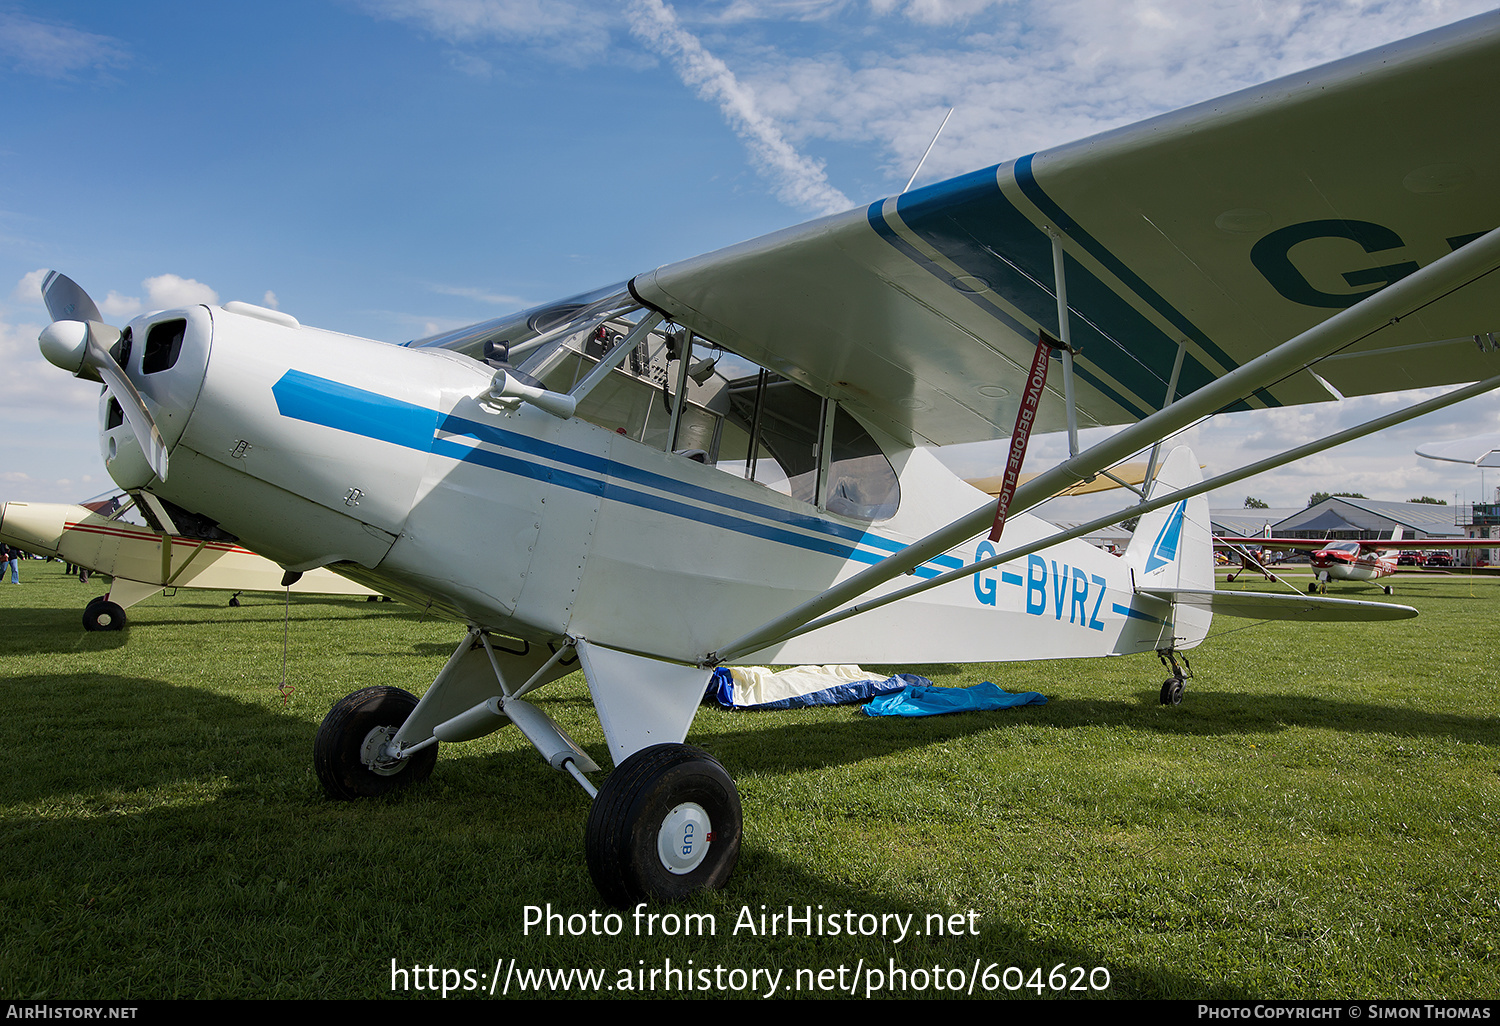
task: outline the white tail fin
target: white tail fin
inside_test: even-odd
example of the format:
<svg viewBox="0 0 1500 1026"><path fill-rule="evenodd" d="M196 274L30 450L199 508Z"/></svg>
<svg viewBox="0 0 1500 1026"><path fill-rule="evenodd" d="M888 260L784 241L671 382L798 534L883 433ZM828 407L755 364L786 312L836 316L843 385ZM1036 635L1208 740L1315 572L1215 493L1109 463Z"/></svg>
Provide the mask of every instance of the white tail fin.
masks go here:
<svg viewBox="0 0 1500 1026"><path fill-rule="evenodd" d="M1134 573L1137 589L1168 590L1212 590L1214 585L1212 537L1207 498L1200 495L1158 509L1140 518L1125 556ZM1189 447L1178 446L1166 457L1148 495L1153 498L1203 481L1196 459ZM1207 632L1212 615L1204 609L1175 606L1172 644L1177 648L1189 648L1199 643Z"/></svg>

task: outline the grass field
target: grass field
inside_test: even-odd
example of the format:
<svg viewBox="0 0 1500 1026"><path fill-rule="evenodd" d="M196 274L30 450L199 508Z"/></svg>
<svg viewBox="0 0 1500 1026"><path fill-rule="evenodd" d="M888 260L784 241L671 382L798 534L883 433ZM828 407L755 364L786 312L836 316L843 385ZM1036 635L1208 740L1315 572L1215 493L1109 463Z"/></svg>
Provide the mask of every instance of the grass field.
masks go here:
<svg viewBox="0 0 1500 1026"><path fill-rule="evenodd" d="M728 890L681 905L643 937L627 913L615 937L525 927L527 905L610 926L583 862L586 797L510 730L443 750L429 784L358 805L325 800L311 770L311 739L331 702L364 685L390 682L421 692L461 633L398 605L294 597L253 596L231 610L219 594L186 592L135 606L126 633L85 634L80 609L104 588L65 578L61 564L26 563L23 586L0 585L0 674L12 711L3 719L7 785L0 789L0 848L5 858L0 995L7 998L371 998L402 994L486 995L498 967L519 997L517 970L598 969L603 981L551 980L545 993L561 997L753 994L789 997L841 993L933 997L974 979L978 994L1158 998L1500 998L1500 631L1500 581L1396 577L1397 600L1419 607L1420 618L1382 625L1253 625L1227 619L1191 658L1196 675L1180 708L1158 705L1162 672L1154 657L1006 665L902 667L949 686L986 681L1047 694L1047 705L913 721L872 720L851 709L754 714L702 710L690 734L736 776L745 812L746 844ZM603 741L580 678L541 691L538 702L603 764ZM871 936L769 936L743 927L763 909L867 928ZM290 691L281 690L284 629ZM935 916L956 936L934 936ZM1377 597L1351 584L1338 594Z"/></svg>

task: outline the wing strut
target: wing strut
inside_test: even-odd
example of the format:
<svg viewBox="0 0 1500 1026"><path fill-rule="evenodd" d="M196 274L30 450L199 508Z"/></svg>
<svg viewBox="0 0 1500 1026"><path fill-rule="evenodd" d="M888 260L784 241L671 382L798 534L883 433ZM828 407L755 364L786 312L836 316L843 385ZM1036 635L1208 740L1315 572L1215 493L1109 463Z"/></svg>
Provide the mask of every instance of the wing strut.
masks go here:
<svg viewBox="0 0 1500 1026"><path fill-rule="evenodd" d="M1191 486L1152 498L1128 509L1113 513L1011 550L936 576L922 582L807 622L761 645L788 640L851 617L1031 554L1044 548L1085 535L1129 517L1142 515L1151 511L1267 471L1310 455L1500 387L1500 374L1484 381L1461 388L1418 405L1388 415ZM729 660L745 651L718 654L721 660Z"/></svg>
<svg viewBox="0 0 1500 1026"><path fill-rule="evenodd" d="M1087 479L1138 451L1255 391L1373 335L1500 268L1500 229L1496 229L1337 313L1294 338L1019 486L1013 501L1018 510L1028 509L1061 489ZM993 509L988 503L705 656L704 664L717 664L756 651L980 533L992 524ZM1446 405L1497 387L1499 378L1440 397ZM1393 415L1366 424L1368 431L1400 421ZM1051 539L1048 544L1087 532L1079 529ZM1087 531L1113 522L1115 517L1086 524ZM1227 475L1214 479L1213 488L1226 483ZM1354 436L1345 431L1331 439L1345 440ZM1270 469L1263 460L1254 472ZM1016 558L1014 552L994 560ZM964 569L974 573L978 563Z"/></svg>
<svg viewBox="0 0 1500 1026"><path fill-rule="evenodd" d="M1059 231L1049 226L1055 283L1055 296L1058 312L1059 334L1064 384L1064 393L1070 458L1079 455L1077 412L1074 387L1073 356L1076 351L1072 344L1062 241Z"/></svg>

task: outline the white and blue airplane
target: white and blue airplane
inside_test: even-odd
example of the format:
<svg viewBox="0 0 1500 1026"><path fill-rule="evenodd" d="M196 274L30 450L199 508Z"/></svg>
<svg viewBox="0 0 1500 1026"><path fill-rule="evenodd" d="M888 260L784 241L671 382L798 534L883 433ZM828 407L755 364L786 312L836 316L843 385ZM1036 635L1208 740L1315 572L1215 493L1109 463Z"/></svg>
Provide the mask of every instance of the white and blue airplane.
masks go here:
<svg viewBox="0 0 1500 1026"><path fill-rule="evenodd" d="M1206 491L1500 385L1500 359L1490 341L1500 307L1500 147L1493 68L1500 66L1500 14L1492 14L1292 77L654 270L586 295L398 347L303 325L289 314L237 302L157 312L111 328L82 289L55 271L43 286L51 318L40 345L58 367L102 381L101 443L112 479L173 519L185 515L296 572L324 567L466 626L455 652L420 698L389 685L362 689L334 705L314 741L316 772L330 796L355 799L426 779L442 742L469 741L514 723L552 766L572 775L592 798L585 842L590 873L606 901L674 900L727 882L741 846L741 811L732 779L714 758L684 742L713 668L726 663L995 661L1158 653L1170 670L1161 699L1181 701L1187 651L1203 641L1213 614L1362 620L1415 614L1391 603L1214 591ZM1159 454L1172 435L1209 415L1466 381L1469 386L1207 481L1185 447ZM1016 471L1029 429L1070 432L1070 458L1026 482L1000 488L1000 506L941 466L930 447L1009 437ZM1024 512L1041 500L1137 456L1152 463L1151 486L1117 513L1064 532ZM615 767L597 788L587 775L601 769L526 696L581 666ZM1133 515L1141 521L1123 557L1089 547L1082 534ZM1081 449L1079 428L1123 424L1108 440Z"/></svg>

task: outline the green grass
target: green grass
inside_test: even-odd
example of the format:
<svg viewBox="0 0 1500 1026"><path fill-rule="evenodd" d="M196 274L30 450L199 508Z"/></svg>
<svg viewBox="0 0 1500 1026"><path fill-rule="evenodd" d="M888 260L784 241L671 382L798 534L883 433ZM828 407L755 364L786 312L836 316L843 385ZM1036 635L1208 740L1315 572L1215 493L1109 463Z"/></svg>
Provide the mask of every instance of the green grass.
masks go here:
<svg viewBox="0 0 1500 1026"><path fill-rule="evenodd" d="M388 997L392 963L488 974L501 958L534 968L647 969L663 965L783 970L781 997L799 970L846 969L1015 967L1042 986L1054 966L1108 969L1106 996L1160 998L1500 998L1500 780L1497 776L1500 581L1397 579L1397 599L1423 611L1418 619L1378 625L1260 625L1220 619L1213 639L1190 656L1197 674L1181 707L1158 705L1162 671L1153 657L1005 665L903 667L950 686L987 680L1048 695L1046 706L909 721L871 720L848 708L757 715L702 710L690 734L736 776L747 820L744 850L729 888L674 910L712 915L716 937L635 937L628 918L620 937L523 935L523 908L539 904L564 914L605 911L588 878L581 847L588 801L572 781L548 769L514 730L444 749L428 785L352 805L325 800L311 770L311 742L325 710L342 695L375 682L423 690L461 633L398 605L294 597L290 605L287 693L281 691L284 599L250 595L234 610L218 594L185 592L136 606L124 634L85 634L80 609L101 588L64 578L60 564L25 563L23 586L0 585L0 677L6 692L6 784L0 791L1 908L0 996L11 998ZM734 935L737 917L760 906L925 917L973 912L978 936L888 938ZM538 703L603 763L603 740L580 678L540 691ZM928 975L880 988L876 995L936 996Z"/></svg>

